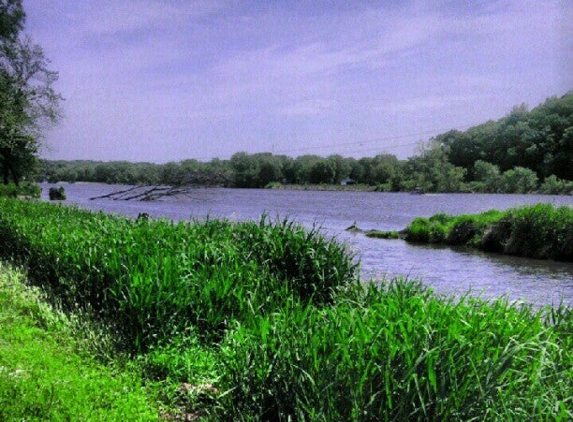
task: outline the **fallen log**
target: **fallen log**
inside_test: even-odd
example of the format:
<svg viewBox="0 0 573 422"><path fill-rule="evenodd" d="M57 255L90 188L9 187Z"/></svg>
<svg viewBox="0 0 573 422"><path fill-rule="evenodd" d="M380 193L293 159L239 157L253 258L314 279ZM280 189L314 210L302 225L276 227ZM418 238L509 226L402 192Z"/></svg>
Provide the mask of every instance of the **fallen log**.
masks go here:
<svg viewBox="0 0 573 422"><path fill-rule="evenodd" d="M161 199L165 197L178 196L190 196L190 190L194 188L187 186L135 186L127 189L116 191L108 194L92 197L89 200L101 199L126 200L152 201Z"/></svg>

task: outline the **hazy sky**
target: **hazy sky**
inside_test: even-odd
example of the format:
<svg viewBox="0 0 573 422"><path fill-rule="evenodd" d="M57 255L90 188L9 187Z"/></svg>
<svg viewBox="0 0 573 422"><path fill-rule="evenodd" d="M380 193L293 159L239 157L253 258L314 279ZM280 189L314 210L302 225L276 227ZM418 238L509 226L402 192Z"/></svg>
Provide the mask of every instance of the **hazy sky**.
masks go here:
<svg viewBox="0 0 573 422"><path fill-rule="evenodd" d="M414 153L418 142L453 128L461 129L501 117L523 102L532 108L551 96L562 96L573 87L573 2L568 0L432 1L351 1L127 0L24 0L28 33L40 44L60 76L57 88L65 98L63 121L45 136L50 149L43 156L54 159L124 160L161 162L194 159L228 158L237 151L270 152L294 156L309 154L363 157L385 152L404 158Z"/></svg>

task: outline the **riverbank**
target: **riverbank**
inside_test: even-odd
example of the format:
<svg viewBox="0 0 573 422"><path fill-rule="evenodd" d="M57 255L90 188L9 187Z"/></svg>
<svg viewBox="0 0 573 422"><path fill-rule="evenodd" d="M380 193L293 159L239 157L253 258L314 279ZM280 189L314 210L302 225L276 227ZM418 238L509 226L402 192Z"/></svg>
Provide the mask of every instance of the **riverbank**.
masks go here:
<svg viewBox="0 0 573 422"><path fill-rule="evenodd" d="M565 206L555 207L550 204L538 204L536 205L513 208L503 212L494 210L478 214L454 216L443 214L437 214L429 218L417 218L404 230L398 234L408 242L471 246L487 252L493 252L539 259L549 259L573 262L573 208Z"/></svg>
<svg viewBox="0 0 573 422"><path fill-rule="evenodd" d="M457 301L435 297L417 282L396 279L377 285L360 283L355 265L344 247L288 221L234 223L218 220L174 224L166 221L139 221L49 204L0 199L0 254L27 265L29 281L44 288L68 312L82 311L110 333L116 356L129 356L148 379L161 380L173 393L164 395L166 401L184 415L199 411L212 420L434 420L438 419L567 420L572 417L569 394L573 385L573 341L568 333L573 325L573 311L564 308L535 311L499 300L488 302L467 298Z"/></svg>

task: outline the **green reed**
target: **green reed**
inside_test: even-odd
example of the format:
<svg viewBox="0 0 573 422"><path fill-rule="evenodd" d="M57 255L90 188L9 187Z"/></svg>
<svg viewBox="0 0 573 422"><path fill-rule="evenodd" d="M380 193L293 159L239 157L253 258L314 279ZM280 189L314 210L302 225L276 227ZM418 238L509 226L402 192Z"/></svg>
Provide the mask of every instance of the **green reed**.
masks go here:
<svg viewBox="0 0 573 422"><path fill-rule="evenodd" d="M223 351L224 379L230 392L226 417L235 420L403 421L472 420L567 420L573 415L571 394L573 370L571 331L563 338L558 327L548 326L542 313L532 313L531 309L512 306L500 300L490 303L467 298L457 302L435 298L418 283L395 280L380 287L371 285L364 295L341 297L335 306L319 308L303 305L293 300L286 309L260 321L256 329L239 326L225 344ZM571 328L572 311L562 308L554 312L560 315L562 327Z"/></svg>
<svg viewBox="0 0 573 422"><path fill-rule="evenodd" d="M174 223L167 221L139 222L103 214L96 214L69 207L11 201L1 203L0 228L4 257L26 262L30 279L50 289L65 305L86 308L114 323L124 339L123 344L134 345L136 350L144 350L153 340L191 325L198 328L200 335L210 340L218 340L233 319L244 319L249 313L262 314L276 310L291 294L318 304L331 302L337 289L356 281L356 266L341 245L319 236L317 229L307 231L289 221L270 222L265 216L258 222L234 223L216 220Z"/></svg>

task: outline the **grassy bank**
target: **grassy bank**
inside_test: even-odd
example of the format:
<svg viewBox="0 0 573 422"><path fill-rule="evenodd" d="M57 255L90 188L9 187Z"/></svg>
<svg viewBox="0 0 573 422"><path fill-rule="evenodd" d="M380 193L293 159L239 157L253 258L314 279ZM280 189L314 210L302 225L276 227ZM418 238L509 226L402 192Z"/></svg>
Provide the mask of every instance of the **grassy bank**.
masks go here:
<svg viewBox="0 0 573 422"><path fill-rule="evenodd" d="M81 352L81 337L87 336L87 331L83 330L83 335L78 336L78 325L71 319L48 304L39 290L24 285L23 273L0 263L0 421L68 421L72 420L125 421L156 420L159 413L158 403L151 391L144 387L138 374L127 369L120 370L97 362L92 356Z"/></svg>
<svg viewBox="0 0 573 422"><path fill-rule="evenodd" d="M108 335L114 348L89 347L89 353L112 361L126 355L151 381L164 383L163 405L184 415L202 413L207 420L231 420L394 421L403 420L569 420L573 415L570 393L573 387L573 311L563 308L535 312L500 301L484 302L470 298L455 302L435 297L417 282L396 280L377 286L359 284L356 267L344 247L287 221L233 223L217 220L175 224L165 221L136 221L49 204L0 199L0 237L2 258L26 264L30 281L41 286L63 309L88 318Z"/></svg>
<svg viewBox="0 0 573 422"><path fill-rule="evenodd" d="M432 243L439 243L453 245L466 245L478 248L485 251L543 259L550 259L573 262L573 208L565 206L556 208L549 204L538 204L510 209L503 212L494 210L475 215L466 215L452 216L444 214L438 214L428 218L417 218L403 231L402 235L404 239L411 242Z"/></svg>

